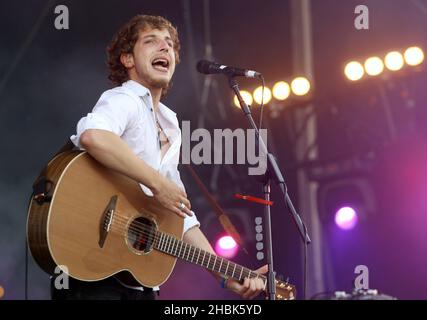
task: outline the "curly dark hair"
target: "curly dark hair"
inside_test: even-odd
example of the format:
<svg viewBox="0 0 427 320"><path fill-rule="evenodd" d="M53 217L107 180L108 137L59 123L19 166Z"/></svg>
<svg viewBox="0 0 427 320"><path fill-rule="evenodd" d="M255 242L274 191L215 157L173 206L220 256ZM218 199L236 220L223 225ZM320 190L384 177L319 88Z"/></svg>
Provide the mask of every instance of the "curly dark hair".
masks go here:
<svg viewBox="0 0 427 320"><path fill-rule="evenodd" d="M149 29L157 29L161 30L166 29L169 31L174 47L176 65L180 61L179 57L180 45L177 29L173 26L171 22L161 16L141 15L135 15L132 19L122 26L114 36L110 44L107 48L107 62L109 69L109 74L108 79L112 81L113 84L120 85L129 79L127 70L120 60L121 54L128 53L132 53L139 36L139 32Z"/></svg>

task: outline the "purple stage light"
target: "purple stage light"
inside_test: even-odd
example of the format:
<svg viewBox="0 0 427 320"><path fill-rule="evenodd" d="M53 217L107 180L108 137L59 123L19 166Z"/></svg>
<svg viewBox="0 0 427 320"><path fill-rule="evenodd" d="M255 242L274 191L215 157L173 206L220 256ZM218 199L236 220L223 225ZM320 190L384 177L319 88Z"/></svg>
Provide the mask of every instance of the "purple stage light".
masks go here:
<svg viewBox="0 0 427 320"><path fill-rule="evenodd" d="M353 229L356 225L358 221L358 217L356 212L353 208L349 207L342 207L336 212L335 217L335 222L338 227L342 229L347 230Z"/></svg>

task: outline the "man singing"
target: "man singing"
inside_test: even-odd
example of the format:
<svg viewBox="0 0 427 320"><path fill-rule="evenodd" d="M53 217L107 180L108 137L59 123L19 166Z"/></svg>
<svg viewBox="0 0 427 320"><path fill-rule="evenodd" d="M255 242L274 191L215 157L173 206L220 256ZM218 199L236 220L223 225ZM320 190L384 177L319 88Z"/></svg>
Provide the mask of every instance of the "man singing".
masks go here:
<svg viewBox="0 0 427 320"><path fill-rule="evenodd" d="M155 197L161 205L184 218L184 241L207 251L215 253L199 227L200 225L191 207L177 168L181 143L181 134L176 114L159 100L166 94L179 59L180 44L176 28L165 18L157 16L137 15L124 25L113 38L107 50L108 54L109 78L117 87L103 93L91 112L77 123L77 133L70 138L76 147L86 150L90 155L104 166L120 173L140 183L144 192ZM160 289L142 287L135 281L114 276L104 280L93 282L86 282L70 279L69 290L56 290L52 284L52 299L125 299L138 300L155 298L154 292ZM213 274L223 286L247 299L255 298L264 288L264 282L258 278L246 279L241 283L233 279L224 279L221 275ZM267 271L265 266L256 271L263 274Z"/></svg>

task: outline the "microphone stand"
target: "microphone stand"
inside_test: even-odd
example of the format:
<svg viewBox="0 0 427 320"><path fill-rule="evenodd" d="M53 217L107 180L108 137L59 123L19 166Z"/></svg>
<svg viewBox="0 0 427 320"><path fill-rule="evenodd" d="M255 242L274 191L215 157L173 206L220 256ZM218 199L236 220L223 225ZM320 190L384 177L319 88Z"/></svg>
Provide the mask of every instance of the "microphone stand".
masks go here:
<svg viewBox="0 0 427 320"><path fill-rule="evenodd" d="M228 74L229 85L237 97L242 110L256 134L256 140L261 148L260 152L266 155L267 159L267 168L262 181L264 197L266 201L270 201L270 181L272 180L279 185L284 197L285 204L291 214L292 218L298 229L304 243L304 245L309 244L311 241L306 228L295 208L287 192L287 189L284 178L280 170L275 158L268 150L253 119L250 109L243 99L240 93L239 87L237 82L232 74ZM264 213L266 224L266 236L267 258L268 267L267 284L267 295L270 300L275 300L276 291L275 280L275 273L273 265L272 235L271 228L271 222L270 205L266 204L265 206Z"/></svg>

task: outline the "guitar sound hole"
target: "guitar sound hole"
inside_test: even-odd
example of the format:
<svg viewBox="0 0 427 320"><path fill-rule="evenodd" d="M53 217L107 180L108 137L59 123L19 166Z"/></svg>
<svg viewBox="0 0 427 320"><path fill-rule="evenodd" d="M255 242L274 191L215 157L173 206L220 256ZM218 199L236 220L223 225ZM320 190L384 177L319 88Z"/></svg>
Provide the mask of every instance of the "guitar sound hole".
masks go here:
<svg viewBox="0 0 427 320"><path fill-rule="evenodd" d="M128 229L128 233L127 238L129 244L137 251L147 253L151 251L154 239L154 236L156 229L154 222L144 217L139 217L134 219L130 225Z"/></svg>

